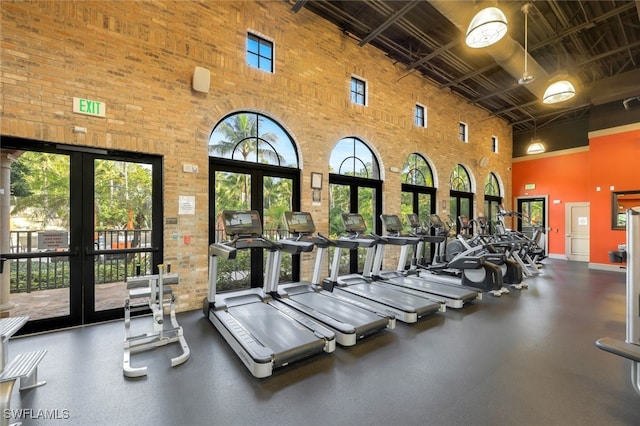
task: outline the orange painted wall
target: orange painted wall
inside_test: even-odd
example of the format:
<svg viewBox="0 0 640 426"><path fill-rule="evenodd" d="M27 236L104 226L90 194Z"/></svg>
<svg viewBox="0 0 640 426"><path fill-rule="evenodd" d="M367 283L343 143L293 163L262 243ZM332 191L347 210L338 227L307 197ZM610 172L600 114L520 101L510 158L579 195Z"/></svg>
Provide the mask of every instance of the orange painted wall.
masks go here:
<svg viewBox="0 0 640 426"><path fill-rule="evenodd" d="M565 251L565 202L582 202L589 201L589 177L588 168L590 153L588 151L549 157L513 163L513 185L512 190L515 197L532 196L548 196L548 227L552 229L548 231L549 253L564 255ZM525 184L535 184L535 190L525 190ZM560 200L560 204L554 204L552 200Z"/></svg>
<svg viewBox="0 0 640 426"><path fill-rule="evenodd" d="M628 132L598 137L590 139L590 149L592 160L590 169L591 177L590 196L591 200L590 259L591 263L609 263L608 251L617 248L617 244L625 243L626 235L624 230L611 230L611 185L616 191L635 190L640 190L640 130ZM596 186L600 186L600 192L596 191Z"/></svg>
<svg viewBox="0 0 640 426"><path fill-rule="evenodd" d="M622 133L591 138L588 151L563 154L513 163L513 197L547 195L548 199L548 223L552 230L548 233L549 245L549 253L553 255L565 255L565 202L590 202L590 263L611 264L607 251L612 250L625 241L625 231L611 230L611 185L616 191L633 190L640 190L640 130L633 130ZM536 184L535 190L524 190L525 184ZM561 204L553 204L553 200L561 200Z"/></svg>

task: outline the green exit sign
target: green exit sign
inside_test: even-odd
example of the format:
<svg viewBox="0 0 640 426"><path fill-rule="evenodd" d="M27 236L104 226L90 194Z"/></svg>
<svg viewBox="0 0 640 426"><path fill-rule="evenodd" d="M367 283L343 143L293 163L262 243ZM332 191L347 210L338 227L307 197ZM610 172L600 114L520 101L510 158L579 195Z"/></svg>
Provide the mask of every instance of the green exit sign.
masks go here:
<svg viewBox="0 0 640 426"><path fill-rule="evenodd" d="M102 117L106 117L106 107L105 103L93 100L86 99L82 98L77 98L73 97L73 112L75 113L93 116Z"/></svg>

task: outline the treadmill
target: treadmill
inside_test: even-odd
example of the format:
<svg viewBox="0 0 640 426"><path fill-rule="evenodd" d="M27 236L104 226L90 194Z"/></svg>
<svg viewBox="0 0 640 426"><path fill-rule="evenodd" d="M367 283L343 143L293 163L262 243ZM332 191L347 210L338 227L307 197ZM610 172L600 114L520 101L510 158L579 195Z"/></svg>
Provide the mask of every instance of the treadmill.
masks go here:
<svg viewBox="0 0 640 426"><path fill-rule="evenodd" d="M263 378L272 375L274 368L283 367L293 362L323 352L333 352L335 348L335 334L327 328L272 298L266 289L277 286L279 272L275 261L276 255L282 250L298 255L303 250L311 250L314 246L288 245L284 246L263 237L261 219L257 211L223 211L221 215L225 233L233 240L225 242L210 244L209 249L209 292L203 303L203 313L228 343L254 377ZM264 277L264 288L253 288L216 294L218 258L234 259L238 251L244 249L264 249L268 252Z"/></svg>
<svg viewBox="0 0 640 426"><path fill-rule="evenodd" d="M397 215L384 215L380 217L386 232L384 243L378 244L372 272L372 276L382 284L387 284L414 294L419 294L444 304L448 307L457 309L461 308L466 304L482 297L482 293L460 286L454 286L438 283L431 280L427 276L409 275L404 274L409 246L413 246L415 255L418 250L416 246L421 242L421 238L417 236L402 236L402 224ZM381 270L385 247L387 244L402 245L401 253L398 263L397 270Z"/></svg>
<svg viewBox="0 0 640 426"><path fill-rule="evenodd" d="M273 295L283 303L295 309L319 322L336 334L336 343L345 346L351 346L364 337L395 326L395 316L388 311L382 312L372 307L341 296L322 289L320 281L321 270L328 247L339 245L349 248L355 247L352 242L342 242L331 240L320 235L314 236L315 228L311 215L307 212L285 212L285 219L289 233L293 235L293 241L287 240L279 240L280 244L305 244L317 247L316 258L312 282L302 282L281 284Z"/></svg>
<svg viewBox="0 0 640 426"><path fill-rule="evenodd" d="M367 252L363 275L353 274L338 277L341 251L342 247L336 246L333 257L331 271L331 276L325 280L323 287L349 299L368 304L378 309L392 312L397 320L407 323L415 323L419 319L438 312L444 312L446 308L445 304L433 301L426 297L408 293L376 282L371 279L371 270L376 247L381 237L365 235L366 225L360 214L349 213L342 215L342 220L348 236L339 238L338 241L349 241L357 243L358 247L366 248Z"/></svg>

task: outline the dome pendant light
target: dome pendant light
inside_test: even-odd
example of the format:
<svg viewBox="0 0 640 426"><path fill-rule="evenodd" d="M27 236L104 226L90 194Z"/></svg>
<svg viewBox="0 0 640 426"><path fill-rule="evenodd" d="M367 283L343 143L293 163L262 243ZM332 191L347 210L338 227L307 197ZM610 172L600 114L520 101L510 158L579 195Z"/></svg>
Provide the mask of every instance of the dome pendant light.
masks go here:
<svg viewBox="0 0 640 426"><path fill-rule="evenodd" d="M548 104L553 104L566 101L574 97L576 93L575 89L572 83L568 80L563 79L556 81L549 85L544 93L543 98L543 103Z"/></svg>
<svg viewBox="0 0 640 426"><path fill-rule="evenodd" d="M539 154L543 153L547 150L546 149L544 145L540 139L538 139L537 134L537 124L535 120L534 118L534 135L532 139L531 138L531 143L528 147L526 152L528 153L526 154Z"/></svg>
<svg viewBox="0 0 640 426"><path fill-rule="evenodd" d="M525 30L524 39L525 48L524 57L524 72L522 76L518 81L519 84L522 85L528 84L536 78L532 75L528 74L528 67L527 69L528 61L528 13L532 3L526 3L521 9L524 14L525 18L524 23L524 32Z"/></svg>
<svg viewBox="0 0 640 426"><path fill-rule="evenodd" d="M469 47L476 48L481 48L489 46L497 42L504 37L507 31L507 21L506 17L502 11L495 7L488 7L477 13L471 21L466 34L466 43Z"/></svg>

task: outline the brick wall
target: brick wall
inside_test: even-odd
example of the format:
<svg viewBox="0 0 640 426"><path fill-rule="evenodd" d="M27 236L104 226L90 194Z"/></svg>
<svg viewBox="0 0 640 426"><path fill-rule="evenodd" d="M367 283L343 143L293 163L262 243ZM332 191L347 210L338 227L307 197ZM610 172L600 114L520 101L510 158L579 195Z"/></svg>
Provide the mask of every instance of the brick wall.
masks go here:
<svg viewBox="0 0 640 426"><path fill-rule="evenodd" d="M152 153L164 156L164 217L179 217L178 225L165 225L165 261L173 263L183 282L179 291L178 310L197 309L206 293L208 226L208 136L218 121L233 111L252 110L266 114L284 126L297 143L302 162L302 188L310 188L310 172L322 172L326 183L329 157L335 142L346 136L355 136L366 142L379 157L384 183L384 211L395 212L400 210L400 174L389 171L391 167L400 168L408 155L417 151L429 159L437 176L438 202L448 199L450 170L459 162L466 166L474 178L477 192L481 194L487 174L494 171L501 181L507 206L511 205L511 130L507 124L396 64L370 45L360 48L354 40L304 9L295 15L283 1L200 2L6 1L0 2L2 31L0 109L2 135L71 144ZM248 67L244 61L247 31L264 36L275 43L275 72L270 74ZM72 114L73 96L103 101L107 107L106 119ZM302 208L313 213L320 231L328 229L326 188L321 206L312 206L310 190L302 189ZM349 103L349 85L352 74L367 80L369 96L366 108ZM211 70L211 86L209 94L193 92L190 79L196 65ZM196 215L178 215L177 195L196 196ZM428 128L415 128L412 113L417 102L428 110ZM463 121L469 125L469 144L458 141L458 121ZM491 136L499 137L500 153L491 153ZM198 165L199 173L183 173L183 163ZM169 238L173 233L191 236L191 244ZM305 255L304 275L308 278L312 264ZM73 126L87 127L87 134L72 133ZM477 164L481 157L489 158L485 168ZM482 194L474 200L482 211Z"/></svg>

